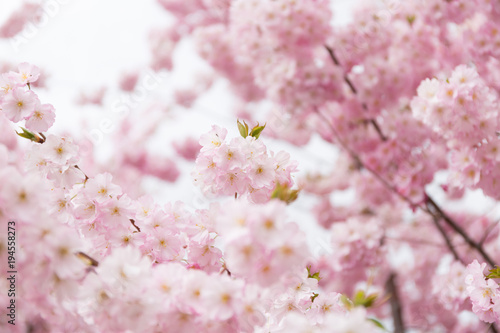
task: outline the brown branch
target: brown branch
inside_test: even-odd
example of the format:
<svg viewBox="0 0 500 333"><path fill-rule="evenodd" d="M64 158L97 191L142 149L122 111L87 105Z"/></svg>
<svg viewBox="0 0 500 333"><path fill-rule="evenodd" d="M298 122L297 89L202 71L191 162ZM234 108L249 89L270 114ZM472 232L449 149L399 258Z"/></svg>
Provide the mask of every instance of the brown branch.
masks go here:
<svg viewBox="0 0 500 333"><path fill-rule="evenodd" d="M379 136L382 141L386 141L387 137L382 133L381 129L375 119L370 119L369 122L373 125ZM349 79L348 74L344 72L343 74L343 78L349 87L352 93L356 95L358 94L358 92L351 80ZM329 48L331 47L325 45L325 47L335 65L339 67L342 67L332 48ZM367 107L366 103L362 103L362 106L365 111L368 111L368 107Z"/></svg>
<svg viewBox="0 0 500 333"><path fill-rule="evenodd" d="M395 281L396 274L392 271L386 283L386 288L387 292L390 296L390 302L394 328L394 333L404 333L405 331L403 318L402 313L401 305L397 288Z"/></svg>

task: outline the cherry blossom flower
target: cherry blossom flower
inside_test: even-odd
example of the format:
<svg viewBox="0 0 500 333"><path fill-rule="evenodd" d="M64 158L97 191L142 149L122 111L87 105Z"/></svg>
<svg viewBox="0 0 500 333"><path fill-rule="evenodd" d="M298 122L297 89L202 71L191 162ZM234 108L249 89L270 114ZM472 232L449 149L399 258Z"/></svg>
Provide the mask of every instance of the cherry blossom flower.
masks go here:
<svg viewBox="0 0 500 333"><path fill-rule="evenodd" d="M120 187L112 183L112 175L108 173L100 174L90 179L86 182L84 191L86 195L94 200L99 203L103 203L113 198L117 198L122 192Z"/></svg>
<svg viewBox="0 0 500 333"><path fill-rule="evenodd" d="M18 66L18 72L11 72L8 74L15 79L19 84L25 85L29 83L33 83L37 81L40 75L40 69L36 66L32 64L24 62L25 63L20 63Z"/></svg>
<svg viewBox="0 0 500 333"><path fill-rule="evenodd" d="M54 123L55 119L55 110L53 106L49 104L44 104L42 105L40 104L35 107L35 109L33 113L26 122L26 127L32 131L43 132L47 131Z"/></svg>
<svg viewBox="0 0 500 333"><path fill-rule="evenodd" d="M14 122L18 122L23 119L29 118L35 110L37 103L39 103L38 98L34 92L30 91L25 91L23 88L17 87L7 93L3 98L0 105L4 113L8 119Z"/></svg>

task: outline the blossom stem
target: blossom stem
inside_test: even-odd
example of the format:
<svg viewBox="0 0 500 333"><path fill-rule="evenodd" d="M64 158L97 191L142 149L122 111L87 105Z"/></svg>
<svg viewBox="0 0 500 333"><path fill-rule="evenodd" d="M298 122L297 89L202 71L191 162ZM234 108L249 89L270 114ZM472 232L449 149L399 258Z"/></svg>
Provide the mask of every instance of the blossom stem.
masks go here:
<svg viewBox="0 0 500 333"><path fill-rule="evenodd" d="M83 170L80 169L78 165L74 165L74 167L82 172L85 177L84 184L86 183L89 178L85 173Z"/></svg>
<svg viewBox="0 0 500 333"><path fill-rule="evenodd" d="M135 220L134 219L130 219L131 224L137 229L137 232L141 232L141 229L135 224Z"/></svg>

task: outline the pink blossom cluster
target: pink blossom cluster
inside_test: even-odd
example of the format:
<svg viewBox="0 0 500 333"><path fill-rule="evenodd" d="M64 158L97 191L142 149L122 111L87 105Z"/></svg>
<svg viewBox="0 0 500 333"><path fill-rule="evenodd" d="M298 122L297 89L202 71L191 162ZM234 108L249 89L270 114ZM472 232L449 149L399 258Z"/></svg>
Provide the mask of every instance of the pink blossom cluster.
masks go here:
<svg viewBox="0 0 500 333"><path fill-rule="evenodd" d="M71 134L44 133L55 120L52 106L42 105L32 89L38 81L39 69L26 63L0 77L0 222L16 221L19 238L16 261L21 276L16 297L20 308L14 332L361 332L396 331L473 333L499 330L498 287L494 267L500 257L498 224L494 219L445 202L469 196L469 189L479 189L493 201L500 197L498 129L500 82L498 1L485 0L368 2L357 10L349 24L333 24L332 4L325 0L192 0L157 0L174 24L151 32L151 66L158 71L175 71L179 65L172 59L180 45L198 53L207 65L193 86L175 87L169 104L156 95L144 114L127 116L113 135L113 153L104 164L93 157L93 149ZM213 87L228 87L235 112L249 123L266 118L266 134L299 146L319 144L319 161L339 151L336 163L326 162L299 181L301 193L291 189L297 165L286 152L270 152L257 132L239 124L240 137L227 139L227 130L217 126L197 140L181 141L173 147L194 169L190 175L207 198L228 196L197 210L184 203L155 201L141 184L142 179L175 181L184 169L148 141L158 138L163 120L176 118L179 110L197 109L196 100ZM0 29L0 36L12 36L19 32L41 6L25 6ZM108 86L83 101L98 109L107 103ZM314 206L318 225L299 214L290 222L292 210ZM123 79L121 89L138 93L136 72ZM6 228L0 228L0 260L7 263ZM10 124L26 121L18 137ZM1 271L0 287L6 290L6 272ZM6 309L9 299L1 293L0 306ZM0 320L0 332L12 328ZM450 176L446 182L440 178L441 169ZM300 227L307 225L314 231L307 235ZM483 275L487 265L494 274ZM20 137L32 140L19 145Z"/></svg>
<svg viewBox="0 0 500 333"><path fill-rule="evenodd" d="M183 37L193 37L198 53L222 80L228 80L238 104L249 108L261 102L269 112L267 133L301 147L319 137L331 147L321 151L334 154L335 146L341 150L337 162L326 170L304 177L301 188L320 203L317 207L317 218L322 226L330 231L334 251L311 260L312 272L320 271L319 287L322 291L352 295L367 281L379 292L383 290L390 271L397 273L396 288L401 293L402 313L406 326L420 332L476 332L486 329L476 317L470 320L470 302L465 301L463 271L468 262L483 256L478 247L491 256L490 265L498 258L497 233L494 221L447 207L447 203L434 198L433 185L443 189L448 200L457 200L468 195L468 189L481 188L487 196L498 199L497 150L499 75L498 42L498 3L486 0L446 1L366 2L356 10L351 23L333 26L331 5L323 1L249 1L219 2L210 9L201 1L186 3L177 0L159 1L173 14L182 27L175 30ZM245 120L254 122L260 113L246 112ZM291 315L293 325L300 326L303 317ZM295 301L288 307L303 309L305 302ZM214 167L213 160L206 159L203 165L206 170ZM442 169L451 176L443 182L439 173ZM172 51L168 47L164 54L158 52L152 59L158 59ZM388 314L381 309L373 310L383 318ZM453 263L445 263L444 258L450 258L453 253ZM352 199L350 203L341 202L344 196ZM223 193L231 196L236 192L231 189ZM471 247L463 246L464 239Z"/></svg>
<svg viewBox="0 0 500 333"><path fill-rule="evenodd" d="M476 188L482 188L489 196L498 197L498 180L500 175L497 170L497 163L500 158L500 142L497 137L497 130L500 113L498 111L498 97L496 92L488 88L475 69L461 64L454 70L447 80L427 79L421 83L418 89L418 96L412 100L412 108L414 116L421 120L444 138L452 152L451 158L452 184Z"/></svg>
<svg viewBox="0 0 500 333"><path fill-rule="evenodd" d="M232 87L242 99L249 101L259 100L266 97L286 107L288 111L296 113L298 109L308 109L334 97L340 99L344 92L341 86L342 72L340 68L331 65L327 55L322 49L330 30L329 24L331 15L328 1L319 0L301 1L285 1L240 1L233 4L229 11L230 21L200 26L192 33L195 37L200 55L215 69L234 83ZM297 138L291 135L290 139Z"/></svg>
<svg viewBox="0 0 500 333"><path fill-rule="evenodd" d="M381 262L381 258L383 254L383 250L381 244L383 233L376 221L368 219L364 220L355 218L351 218L343 222L334 223L331 228L333 259L332 267L337 271L348 270L360 265L364 267L375 266Z"/></svg>
<svg viewBox="0 0 500 333"><path fill-rule="evenodd" d="M33 65L26 63L21 63L18 68L18 72L12 72L5 73L0 76L0 110L5 117L11 121L16 123L22 120L26 120L26 127L32 131L41 132L47 131L53 124L55 120L55 116L54 107L50 104L41 104L37 94L30 90L30 84L36 82L40 74L39 68Z"/></svg>
<svg viewBox="0 0 500 333"><path fill-rule="evenodd" d="M79 161L79 149L77 145L73 143L72 139L60 137L53 135L49 135L43 145L35 145L25 156L27 170L40 172L44 176L53 181L61 187L67 187L71 188L75 183L83 181L84 175L82 171L78 169L77 165Z"/></svg>
<svg viewBox="0 0 500 333"><path fill-rule="evenodd" d="M178 263L167 263L155 266L134 247L129 246L114 251L106 257L96 270L96 274L90 274L86 277L83 287L85 299L94 300L89 304L85 305L82 312L92 317L100 331L117 332L128 330L147 332L167 331L184 332L251 332L253 328L264 324L263 306L256 289L240 280L234 279L226 275L208 274L202 270L190 269ZM124 315L123 321L109 320Z"/></svg>
<svg viewBox="0 0 500 333"><path fill-rule="evenodd" d="M479 264L478 260L474 260L471 264L468 265L465 271L465 280L467 296L469 297L472 303L472 311L482 320L489 323L496 322L500 319L500 298L499 285L492 279L485 278L484 274L484 270L486 266L486 263Z"/></svg>
<svg viewBox="0 0 500 333"><path fill-rule="evenodd" d="M383 330L375 325L367 316L366 310L362 308L356 308L346 314L334 313L325 316L321 325L311 326L307 319L296 314L290 314L285 317L283 327L275 332L304 332L319 333L323 332L342 333L357 333L372 332L374 333L383 332ZM327 311L332 305L327 303L322 306L321 311Z"/></svg>
<svg viewBox="0 0 500 333"><path fill-rule="evenodd" d="M460 65L454 69L449 78L445 80L427 79L420 84L417 91L418 97L412 100L412 111L416 118L421 120L448 140L450 147L454 148L465 145L470 147L484 140L492 141L496 137L495 130L498 120L498 112L494 111L498 101L495 93L488 88L475 69L464 65Z"/></svg>
<svg viewBox="0 0 500 333"><path fill-rule="evenodd" d="M293 186L293 181L290 174L297 170L297 163L290 160L290 155L283 151L276 153L272 152L268 154L266 146L259 140L251 136L234 138L226 143L227 130L217 126L213 126L211 131L202 135L199 142L202 147L196 161L196 167L192 174L195 182L205 194L226 195L247 195L255 202L266 202L278 183L284 185Z"/></svg>
<svg viewBox="0 0 500 333"><path fill-rule="evenodd" d="M124 158L120 167L130 167L136 170L141 174L146 175L150 175L165 181L175 181L180 174L175 163L172 159L162 156L158 156L147 151L138 149L139 150L127 150L123 156Z"/></svg>
<svg viewBox="0 0 500 333"><path fill-rule="evenodd" d="M285 277L294 272L301 272L306 266L308 257L310 256L303 232L293 223L286 223L285 204L278 200L273 200L263 205L251 205L239 200L233 204L224 205L224 209L218 214L216 228L225 242L225 262L228 269L236 276L244 277L248 281L266 286L278 283L277 276Z"/></svg>
<svg viewBox="0 0 500 333"><path fill-rule="evenodd" d="M458 311L467 306L466 300L468 296L467 286L464 281L466 277L466 267L459 262L455 261L450 264L449 269L445 274L435 275L433 283L433 288L432 292L438 296L441 304L447 308L454 311Z"/></svg>
<svg viewBox="0 0 500 333"><path fill-rule="evenodd" d="M16 11L12 13L5 23L0 27L0 38L8 38L13 37L20 33L29 23L35 23L39 22L42 16L42 12L40 4L29 2L24 2Z"/></svg>
<svg viewBox="0 0 500 333"><path fill-rule="evenodd" d="M322 45L326 36L331 30L330 25L331 13L328 1L320 0L296 1L283 0L273 1L252 1L239 2L231 6L231 16L232 22L245 41L244 48L252 54L259 54L262 50L271 51L267 47L276 45L278 52L286 52L295 57L302 51L307 51L312 46Z"/></svg>
<svg viewBox="0 0 500 333"><path fill-rule="evenodd" d="M196 160L197 157L201 148L200 144L199 144L198 140L192 137L187 137L184 141L180 142L174 142L173 145L174 149L175 149L177 154L187 160L192 161Z"/></svg>
<svg viewBox="0 0 500 333"><path fill-rule="evenodd" d="M314 330L321 331L336 322L342 323L336 332L347 332L355 328L377 330L362 309L346 310L341 303L339 293L320 293L313 299L318 283L305 267L310 257L304 235L295 224L286 222L284 203L274 200L264 205L255 205L241 199L233 203L198 211L194 215L187 212L182 204L159 206L149 197L131 199L113 181L111 175L106 173L72 182L51 180L51 175L73 163L76 151L69 140L49 135L46 142L32 148L31 156L44 156L43 163L34 166L28 175L21 175L15 165L3 168L0 177L4 185L0 192L0 215L14 217L23 228L24 240L37 246L22 246L19 262L21 272L36 272L38 278L23 283L19 288L23 301L30 305L23 308L20 330L35 326L52 331L105 332L174 330L178 332L252 332L267 324L271 331L283 331L296 319L302 327L307 322ZM224 245L224 252L214 245L217 234ZM125 317L116 323L117 316ZM23 222L36 219L37 223ZM46 192L51 194L42 198Z"/></svg>

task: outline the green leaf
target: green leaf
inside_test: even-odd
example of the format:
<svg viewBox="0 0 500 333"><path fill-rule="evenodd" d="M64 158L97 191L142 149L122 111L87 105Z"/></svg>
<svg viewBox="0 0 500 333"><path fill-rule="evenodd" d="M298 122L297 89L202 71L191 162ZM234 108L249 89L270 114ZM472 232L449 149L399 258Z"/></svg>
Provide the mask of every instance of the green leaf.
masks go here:
<svg viewBox="0 0 500 333"><path fill-rule="evenodd" d="M256 125L251 131L249 135L258 139L262 131L263 131L266 126L266 124L263 126L259 126L259 124Z"/></svg>
<svg viewBox="0 0 500 333"><path fill-rule="evenodd" d="M409 15L406 17L408 22L410 25L411 26L414 22L416 18L416 16L414 15Z"/></svg>
<svg viewBox="0 0 500 333"><path fill-rule="evenodd" d="M245 121L243 121L243 125L238 119L237 121L238 128L240 135L244 138L246 138L248 136L248 132L249 128Z"/></svg>
<svg viewBox="0 0 500 333"><path fill-rule="evenodd" d="M314 302L315 298L319 296L319 294L317 293L313 293L313 296L311 296L311 301Z"/></svg>
<svg viewBox="0 0 500 333"><path fill-rule="evenodd" d="M38 143L42 143L46 140L45 139L30 131L22 127L20 127L22 131L22 133L16 131L16 134L31 141Z"/></svg>
<svg viewBox="0 0 500 333"><path fill-rule="evenodd" d="M346 296L345 295L341 295L340 298L340 300L345 307L345 308L349 310L353 308L354 307L354 303Z"/></svg>
<svg viewBox="0 0 500 333"><path fill-rule="evenodd" d="M277 183L271 195L272 200L273 198L278 199L285 202L289 204L296 200L298 197L299 190L291 190L288 186L287 184L283 184Z"/></svg>
<svg viewBox="0 0 500 333"><path fill-rule="evenodd" d="M368 318L368 320L372 321L376 326L386 331L387 331L387 330L382 323L378 320L374 318Z"/></svg>
<svg viewBox="0 0 500 333"><path fill-rule="evenodd" d="M493 278L500 278L500 267L496 266L495 268L489 270L489 274L485 276L487 277L486 278L492 279Z"/></svg>
<svg viewBox="0 0 500 333"><path fill-rule="evenodd" d="M354 295L353 300L355 306L362 306L366 308L372 306L377 299L379 294L375 293L367 295L365 293L362 289Z"/></svg>
<svg viewBox="0 0 500 333"><path fill-rule="evenodd" d="M361 305L363 305L365 298L365 294L363 290L359 290L361 291L356 292L353 298L353 301L356 306Z"/></svg>
<svg viewBox="0 0 500 333"><path fill-rule="evenodd" d="M23 132L22 133L16 132L19 136L33 141L36 137L35 137L34 133L33 133L22 127L21 128Z"/></svg>
<svg viewBox="0 0 500 333"><path fill-rule="evenodd" d="M311 266L307 266L306 268L308 273L308 278L313 278L318 280L319 281L320 279L320 275L319 277L320 272L319 271L312 274L311 271Z"/></svg>
<svg viewBox="0 0 500 333"><path fill-rule="evenodd" d="M364 306L367 307L368 307L372 306L377 299L378 298L378 294L371 294L366 297Z"/></svg>

